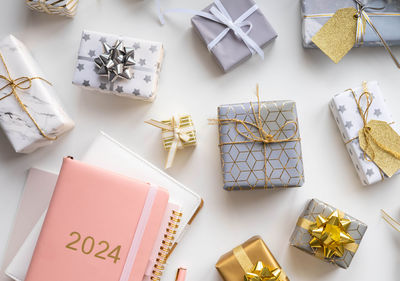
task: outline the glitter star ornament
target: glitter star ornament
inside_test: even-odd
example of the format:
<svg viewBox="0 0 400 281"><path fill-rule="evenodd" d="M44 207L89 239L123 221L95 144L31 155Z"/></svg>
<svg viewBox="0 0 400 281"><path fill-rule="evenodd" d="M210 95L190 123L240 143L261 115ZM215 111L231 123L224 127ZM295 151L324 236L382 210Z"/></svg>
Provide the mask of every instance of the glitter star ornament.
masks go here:
<svg viewBox="0 0 400 281"><path fill-rule="evenodd" d="M94 61L97 68L97 73L101 76L105 76L111 82L115 82L119 78L131 80L133 76L131 71L131 67L136 64L134 60L134 49L129 47L125 47L122 41L117 40L113 46L108 45L107 43L103 42L103 49L104 53L97 57Z"/></svg>

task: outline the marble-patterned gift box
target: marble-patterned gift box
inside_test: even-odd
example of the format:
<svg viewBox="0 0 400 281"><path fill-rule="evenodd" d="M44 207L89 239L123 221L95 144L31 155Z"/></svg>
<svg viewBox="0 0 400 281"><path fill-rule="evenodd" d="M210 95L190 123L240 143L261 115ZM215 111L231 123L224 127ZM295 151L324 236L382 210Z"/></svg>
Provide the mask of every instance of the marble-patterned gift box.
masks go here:
<svg viewBox="0 0 400 281"><path fill-rule="evenodd" d="M164 54L163 44L159 42L150 41L128 37L123 37L116 35L84 30L82 36L80 47L78 53L78 59L73 80L73 84L97 91L140 100L149 101L153 101L156 96L158 85L159 76ZM116 81L110 82L107 77L98 75L98 69L95 63L95 59L104 53L103 43L113 46L117 40L121 40L125 47L133 48L134 54L135 65L130 67L133 76L132 79L126 79L118 78Z"/></svg>
<svg viewBox="0 0 400 281"><path fill-rule="evenodd" d="M319 258L343 268L348 268L356 252L367 229L367 225L360 221L345 213L342 213L344 219L350 221L347 232L354 240L351 247L345 247L342 257L334 256L328 259L321 254L314 248L309 245L312 238L306 225L316 221L318 216L328 217L337 209L317 199L312 199L307 205L303 212L300 216L294 231L290 239L290 245Z"/></svg>
<svg viewBox="0 0 400 281"><path fill-rule="evenodd" d="M350 156L361 181L363 185L369 185L381 181L387 177L379 168L376 164L363 155L364 153L361 148L357 137L360 130L364 125L361 115L357 107L356 101L351 91L345 91L345 92L335 95L330 102L329 106L337 124L343 141ZM374 120L379 120L384 121L390 124L392 128L399 132L398 127L394 121L391 113L384 99L377 81L371 81L366 84L368 90L371 94L372 100L371 106L369 108L367 121ZM362 87L352 88L358 100L363 91ZM366 100L362 98L361 103L362 110L366 110Z"/></svg>
<svg viewBox="0 0 400 281"><path fill-rule="evenodd" d="M334 13L341 8L356 7L356 0L337 0L333 1L329 0L301 0L302 31L303 45L306 48L316 48L315 44L312 42L312 38L322 27L329 19L329 15ZM375 11L367 9L367 13L370 13L370 19L388 44L389 45L400 45L400 32L397 31L400 29L400 1L374 0L376 1L370 2L372 7L384 7L384 10ZM368 24L366 24L366 32L364 38L363 44L358 46L384 46L378 36ZM378 15L373 15L373 12L380 14Z"/></svg>
<svg viewBox="0 0 400 281"><path fill-rule="evenodd" d="M26 4L33 10L39 11L40 12L44 12L49 14L60 15L69 17L73 17L76 13L77 8L79 1L80 0L26 0Z"/></svg>
<svg viewBox="0 0 400 281"><path fill-rule="evenodd" d="M4 78L0 80L0 99L0 124L15 151L19 153L30 153L39 148L53 143L52 139L60 136L74 127L74 123L60 105L56 97L55 87L40 79L27 80L15 88L15 94L12 94L12 89L8 82ZM0 41L0 52L5 64L0 61L0 74L7 77L7 68L10 76L9 79L13 79L16 83L24 81L23 77L31 78L38 77L45 79L48 77L41 70L25 45L13 36L9 35ZM41 134L40 129L45 134L48 138ZM18 98L26 109L18 102Z"/></svg>
<svg viewBox="0 0 400 281"><path fill-rule="evenodd" d="M220 147L224 186L225 190L244 190L295 187L302 186L304 182L304 177L302 155L296 105L294 101L269 101L269 102L233 104L218 106L218 115ZM277 141L273 143L267 143L259 141L253 141L244 135L250 136L252 134L259 138L261 132L254 126L248 126L251 133L246 130L244 126L236 122L224 122L228 119L236 119L251 123L256 125L258 118L264 132L273 136Z"/></svg>
<svg viewBox="0 0 400 281"><path fill-rule="evenodd" d="M210 50L223 71L226 72L232 69L248 59L252 56L252 53L243 41L235 36L235 35L231 29L226 35L215 47ZM277 37L277 34L260 9L258 9L248 17L245 21L252 24L252 28L248 35L252 39L262 48L266 47L267 45ZM215 39L226 27L218 23L200 16L194 16L191 21L194 28L205 43L207 45ZM227 0L221 0L221 2L233 20L233 22L256 3L252 0L239 0L235 1ZM209 13L211 7L215 7L214 3L202 10ZM242 28L246 30L248 26Z"/></svg>

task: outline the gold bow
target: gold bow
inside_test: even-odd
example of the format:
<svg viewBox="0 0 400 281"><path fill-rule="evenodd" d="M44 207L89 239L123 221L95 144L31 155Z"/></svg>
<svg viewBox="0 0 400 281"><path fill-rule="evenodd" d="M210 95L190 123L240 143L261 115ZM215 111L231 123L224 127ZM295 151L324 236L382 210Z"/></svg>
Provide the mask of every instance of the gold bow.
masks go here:
<svg viewBox="0 0 400 281"><path fill-rule="evenodd" d="M24 76L16 78L17 79L12 79L7 66L3 56L0 52L0 58L8 76L0 75L0 80L5 80L6 84L0 88L0 92L6 88L10 87L10 92L4 96L0 98L0 101L8 97L13 95L22 109L28 116L34 124L40 133L43 137L49 140L56 140L58 137L50 137L41 129L39 125L33 117L29 112L27 108L22 101L17 92L17 89L22 90L27 90L31 88L33 80L41 80L51 85L53 85L45 79L40 77L28 77Z"/></svg>
<svg viewBox="0 0 400 281"><path fill-rule="evenodd" d="M336 210L327 217L320 215L317 216L316 221L309 225L308 231L312 238L309 243L312 248L321 253L322 252L324 257L330 259L334 257L342 257L347 246L355 244L354 240L348 232L347 232L351 222L349 219L345 219L343 213L338 210Z"/></svg>
<svg viewBox="0 0 400 281"><path fill-rule="evenodd" d="M258 261L255 266L254 266L250 272L246 272L244 279L246 281L278 281L283 280L280 278L282 271L280 268L276 268L272 270L269 269L262 261Z"/></svg>
<svg viewBox="0 0 400 281"><path fill-rule="evenodd" d="M268 133L264 130L263 125L264 121L261 117L261 113L260 109L261 105L259 93L259 85L257 85L257 101L258 109L256 114L252 101L250 103L255 123L238 119L234 118L230 119L222 119L214 120L221 124L224 123L235 123L235 130L237 134L243 137L248 140L244 141L224 142L219 144L220 146L230 144L242 144L246 143L259 142L263 144L264 151L265 183L265 187L267 187L269 181L267 170L267 151L266 146L267 144L287 142L296 141L300 141L300 138L296 137L298 130L298 126L297 122L293 121L288 121L284 124L273 134ZM277 138L282 134L284 134L285 128L292 124L296 127L295 128L292 135L288 137L281 139ZM259 135L256 135L251 129L251 127L256 128ZM245 131L245 134L239 129L239 125L242 125Z"/></svg>
<svg viewBox="0 0 400 281"><path fill-rule="evenodd" d="M357 105L357 107L363 122L363 126L359 132L358 137L351 139L348 143L357 138L359 139L360 146L364 153L364 157L367 161L367 156L389 177L393 176L400 168L400 137L387 122L378 120L372 120L368 121L368 116L369 110L373 101L371 94L367 88L367 83L363 81L363 91L359 98L357 98L355 93L352 89L348 89L352 94ZM366 101L366 107L364 111L362 108L361 103L364 98Z"/></svg>
<svg viewBox="0 0 400 281"><path fill-rule="evenodd" d="M176 154L177 149L183 147L183 143L189 142L191 136L187 133L193 129L191 127L181 128L180 123L180 118L174 115L171 119L171 125L152 119L144 122L146 123L159 128L165 131L173 133L173 139L168 155L165 167L167 169L171 167Z"/></svg>

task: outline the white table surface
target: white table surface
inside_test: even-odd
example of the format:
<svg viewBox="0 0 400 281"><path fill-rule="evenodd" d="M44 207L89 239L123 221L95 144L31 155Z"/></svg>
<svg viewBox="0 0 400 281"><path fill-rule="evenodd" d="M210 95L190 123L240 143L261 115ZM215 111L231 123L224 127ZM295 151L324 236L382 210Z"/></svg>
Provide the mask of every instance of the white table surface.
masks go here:
<svg viewBox="0 0 400 281"><path fill-rule="evenodd" d="M398 280L400 273L400 234L392 230L380 217L380 209L384 208L399 219L400 176L366 188L361 185L328 108L328 102L332 95L350 87L359 85L362 80L378 80L396 120L400 120L400 74L383 48L354 49L337 66L318 50L304 50L301 45L299 0L259 0L258 4L279 34L277 41L265 49L265 61L255 57L228 74L222 74L204 45L191 28L189 15L173 15L168 17L168 24L162 28L157 20L153 1L125 0L82 0L75 18L71 19L32 12L25 6L24 1L2 1L0 11L0 37L12 33L26 44L47 74L46 79L52 81L66 110L76 122L76 128L53 145L28 155L19 155L13 152L4 134L0 133L0 256L4 251L22 190L27 170L32 166L58 171L63 156L74 155L79 159L99 131L103 130L158 166L163 167L166 154L161 147L158 130L142 122L148 118L167 118L173 113L192 113L198 132L199 143L196 149L179 152L173 167L167 172L204 197L205 206L174 254L189 270L188 281L220 280L214 266L219 256L256 234L261 235L290 278L297 281L326 280ZM262 96L265 100L292 99L297 102L304 159L306 183L302 188L268 192L227 192L223 190L216 127L208 125L208 118L216 117L216 107L221 104L255 100L255 83L260 83ZM165 42L166 51L157 100L151 104L81 90L71 84L81 32L84 28ZM367 223L369 227L350 268L343 271L289 246L289 239L300 213L311 197L319 198ZM209 4L210 0L185 1L181 0L165 0L164 6L200 9ZM400 48L393 49L400 57Z"/></svg>

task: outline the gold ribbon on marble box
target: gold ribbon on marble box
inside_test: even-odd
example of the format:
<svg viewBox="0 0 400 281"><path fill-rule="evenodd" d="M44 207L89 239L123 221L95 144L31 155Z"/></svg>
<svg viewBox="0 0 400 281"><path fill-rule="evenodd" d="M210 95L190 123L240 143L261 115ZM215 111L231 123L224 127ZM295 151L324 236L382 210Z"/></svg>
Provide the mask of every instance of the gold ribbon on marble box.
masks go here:
<svg viewBox="0 0 400 281"><path fill-rule="evenodd" d="M242 244L220 257L219 261L217 262L216 267L222 278L226 281L289 281L289 279L272 254L260 236L254 236Z"/></svg>
<svg viewBox="0 0 400 281"><path fill-rule="evenodd" d="M60 15L68 17L73 17L76 13L77 8L79 0L26 0L26 5L27 3L28 7L32 9L40 12L44 12L48 14Z"/></svg>
<svg viewBox="0 0 400 281"><path fill-rule="evenodd" d="M159 121L152 119L145 122L146 123L159 128L162 129L162 140L165 150L168 151L167 162L166 160L165 168L167 169L171 167L178 149L182 149L186 147L192 146L196 146L197 143L196 132L192 119L190 115L175 115L167 120Z"/></svg>

